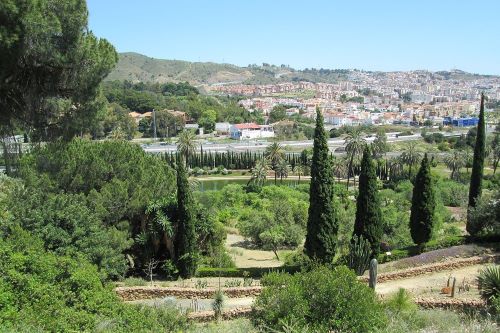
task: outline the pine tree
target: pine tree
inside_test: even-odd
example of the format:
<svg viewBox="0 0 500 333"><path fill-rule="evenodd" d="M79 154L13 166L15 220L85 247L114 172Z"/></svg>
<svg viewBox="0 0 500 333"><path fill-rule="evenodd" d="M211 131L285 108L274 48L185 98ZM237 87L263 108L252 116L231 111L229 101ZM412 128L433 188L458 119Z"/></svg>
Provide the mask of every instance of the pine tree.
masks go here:
<svg viewBox="0 0 500 333"><path fill-rule="evenodd" d="M187 175L185 169L183 160L179 158L177 165L177 193L178 215L178 225L176 241L176 250L177 264L180 275L184 278L189 278L195 274L197 263L197 251L195 227L195 221L196 215L194 211L195 204L189 185Z"/></svg>
<svg viewBox="0 0 500 333"><path fill-rule="evenodd" d="M361 170L359 178L359 193L357 199L357 206L353 237L354 235L360 236L369 241L372 251L372 255L376 257L380 250L380 242L383 234L382 225L382 216L379 197L377 187L377 181L376 170L371 153L370 148L366 145L361 162Z"/></svg>
<svg viewBox="0 0 500 333"><path fill-rule="evenodd" d="M470 181L469 194L469 208L472 208L476 206L476 201L480 198L482 190L482 183L485 154L485 143L486 139L484 113L484 94L481 94L480 111L475 145L473 163ZM475 230L475 229L468 219L466 227L467 231L472 235L476 234L480 230Z"/></svg>
<svg viewBox="0 0 500 333"><path fill-rule="evenodd" d="M307 234L305 244L305 252L311 258L316 259L324 263L331 262L335 254L335 249L337 238L338 225L334 208L334 177L332 164L327 143L327 136L324 129L323 118L321 112L317 109L316 125L314 139L314 144L311 171L310 194L310 203L308 215L307 230Z"/></svg>
<svg viewBox="0 0 500 333"><path fill-rule="evenodd" d="M435 192L433 186L430 169L430 163L426 153L421 163L421 166L415 179L412 201L410 220L410 228L411 236L415 244L419 245L419 251L421 251L427 242L431 239L433 228L435 221Z"/></svg>

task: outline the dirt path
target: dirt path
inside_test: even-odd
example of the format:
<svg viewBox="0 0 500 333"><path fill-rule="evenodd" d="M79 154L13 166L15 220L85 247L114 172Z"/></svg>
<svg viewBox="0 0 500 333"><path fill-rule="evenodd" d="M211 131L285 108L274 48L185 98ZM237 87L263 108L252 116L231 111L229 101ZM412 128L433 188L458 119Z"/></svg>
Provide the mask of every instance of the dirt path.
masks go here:
<svg viewBox="0 0 500 333"><path fill-rule="evenodd" d="M251 248L250 242L246 242L243 236L228 233L225 246L234 261L237 267L241 268L252 267L277 267L282 265L282 262L278 261L272 251L255 250Z"/></svg>
<svg viewBox="0 0 500 333"><path fill-rule="evenodd" d="M378 294L385 295L396 292L399 288L403 288L415 295L431 295L439 298L441 289L446 286L447 280L450 275L457 279L457 285L460 285L464 279L471 287L469 292L457 294L456 297L478 298L478 294L475 280L478 272L485 265L476 265L449 271L451 270L422 275L411 278L396 280L377 284L376 291Z"/></svg>

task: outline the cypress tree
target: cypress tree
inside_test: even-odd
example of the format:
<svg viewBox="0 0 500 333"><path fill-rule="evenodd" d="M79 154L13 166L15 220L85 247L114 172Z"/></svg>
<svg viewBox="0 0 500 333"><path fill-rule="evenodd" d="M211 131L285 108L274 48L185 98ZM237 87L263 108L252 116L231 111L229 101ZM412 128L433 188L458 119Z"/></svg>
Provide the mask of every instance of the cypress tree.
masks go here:
<svg viewBox="0 0 500 333"><path fill-rule="evenodd" d="M177 193L178 215L178 226L176 240L176 250L177 264L180 275L184 278L189 278L195 274L197 263L197 250L195 224L196 215L194 211L195 204L189 185L186 171L182 159L178 159L177 168Z"/></svg>
<svg viewBox="0 0 500 333"><path fill-rule="evenodd" d="M480 111L474 152L473 164L471 174L469 192L469 201L468 206L471 208L476 206L476 201L480 198L482 190L482 183L485 154L485 143L486 139L484 113L484 94L481 94ZM472 235L476 234L480 230L475 230L475 229L468 219L466 227L467 231Z"/></svg>
<svg viewBox="0 0 500 333"><path fill-rule="evenodd" d="M435 192L433 186L430 169L430 163L426 153L421 163L421 166L415 179L412 201L410 220L410 228L411 236L415 244L419 245L419 251L421 251L426 243L430 240L432 236L433 226L435 222Z"/></svg>
<svg viewBox="0 0 500 333"><path fill-rule="evenodd" d="M307 231L305 246L305 252L310 258L318 260L325 263L331 262L335 254L338 226L334 208L334 177L332 164L327 143L327 136L324 128L323 117L318 108L316 109L316 123L311 171L310 194L310 202L308 214Z"/></svg>
<svg viewBox="0 0 500 333"><path fill-rule="evenodd" d="M376 169L372 157L369 146L366 146L363 155L361 163L361 170L359 178L359 193L357 199L357 203L356 216L353 235L361 236L365 239L369 241L372 251L372 255L376 257L380 250L380 243L383 233L382 226L382 216L377 186L377 182Z"/></svg>

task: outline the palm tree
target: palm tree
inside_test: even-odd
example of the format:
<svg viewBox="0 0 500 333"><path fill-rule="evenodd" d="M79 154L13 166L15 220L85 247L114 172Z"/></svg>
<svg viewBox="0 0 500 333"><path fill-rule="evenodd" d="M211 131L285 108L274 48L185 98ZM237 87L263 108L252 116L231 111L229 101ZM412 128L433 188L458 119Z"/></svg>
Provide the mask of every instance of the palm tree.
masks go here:
<svg viewBox="0 0 500 333"><path fill-rule="evenodd" d="M269 165L268 161L264 158L257 161L255 166L251 171L251 178L249 182L249 183L253 183L257 185L258 186L262 186L267 178L268 173L269 169Z"/></svg>
<svg viewBox="0 0 500 333"><path fill-rule="evenodd" d="M405 150L401 155L401 159L404 164L409 166L409 178L411 178L412 172L412 166L416 164L420 161L421 157L421 154L417 151L417 147L415 142L410 141L407 145Z"/></svg>
<svg viewBox="0 0 500 333"><path fill-rule="evenodd" d="M404 163L401 157L402 156L392 158L388 161L389 167L389 171L388 169L390 179L399 179L403 173L404 169L403 170L404 164Z"/></svg>
<svg viewBox="0 0 500 333"><path fill-rule="evenodd" d="M453 153L445 157L444 162L446 165L451 171L451 179L457 180L459 175L460 170L465 164L464 154L458 151L454 151Z"/></svg>
<svg viewBox="0 0 500 333"><path fill-rule="evenodd" d="M194 132L189 130L183 130L179 135L178 141L177 144L177 149L179 153L183 156L187 164L190 156L194 155L196 152L198 147L198 143L196 141L196 136Z"/></svg>
<svg viewBox="0 0 500 333"><path fill-rule="evenodd" d="M276 167L276 174L279 175L280 179L281 183L282 182L283 178L287 178L289 173L290 173L290 167L285 159L282 159L278 164Z"/></svg>
<svg viewBox="0 0 500 333"><path fill-rule="evenodd" d="M346 144L345 148L349 161L348 167L347 182L347 189L349 185L349 179L352 173L354 181L354 186L356 185L356 181L355 176L353 171L353 167L354 161L360 157L363 152L364 148L366 144L366 140L361 136L362 132L355 130L348 134L348 135L345 139L345 144Z"/></svg>
<svg viewBox="0 0 500 333"><path fill-rule="evenodd" d="M345 178L347 176L348 166L349 162L347 158L335 158L333 162L334 173L337 178L338 178L338 182L340 182L341 178Z"/></svg>
<svg viewBox="0 0 500 333"><path fill-rule="evenodd" d="M277 174L276 169L279 163L284 159L285 155L284 150L281 144L276 142L274 142L266 148L264 155L269 162L271 166L271 167L275 172L275 185L277 182Z"/></svg>
<svg viewBox="0 0 500 333"><path fill-rule="evenodd" d="M466 149L462 151L464 162L464 164L466 168L467 173L469 173L469 169L472 165L473 159L473 152L471 148L469 147L466 148Z"/></svg>
<svg viewBox="0 0 500 333"><path fill-rule="evenodd" d="M304 173L304 166L300 163L296 165L293 171L294 171L294 173L298 175L299 178L298 179L300 183L301 175L305 174Z"/></svg>

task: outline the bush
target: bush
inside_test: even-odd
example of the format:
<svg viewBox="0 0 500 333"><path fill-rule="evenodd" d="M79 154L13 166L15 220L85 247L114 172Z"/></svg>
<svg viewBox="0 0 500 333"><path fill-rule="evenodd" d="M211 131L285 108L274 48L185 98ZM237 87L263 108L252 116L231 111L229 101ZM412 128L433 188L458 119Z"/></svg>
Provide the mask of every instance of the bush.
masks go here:
<svg viewBox="0 0 500 333"><path fill-rule="evenodd" d="M491 235L500 236L500 190L494 196L484 195L478 200L475 207L469 210L468 215L468 228L471 227L471 230L474 230L474 235Z"/></svg>
<svg viewBox="0 0 500 333"><path fill-rule="evenodd" d="M106 285L101 281L96 267L79 256L58 256L44 249L43 242L20 228L12 228L9 237L0 240L0 315L0 324L2 331L51 332L101 331L114 332L177 331L188 329L187 318L179 314L176 309L163 307L158 309L138 307L123 303L117 296L110 286Z"/></svg>
<svg viewBox="0 0 500 333"><path fill-rule="evenodd" d="M263 279L265 288L255 301L252 317L253 321L258 327L280 331L284 329L284 324L293 322L297 329L308 327L313 331L320 331L371 332L383 326L386 320L382 307L377 301L374 291L367 286L357 281L356 275L344 266L337 267L332 270L324 266L320 266L308 272L298 273L292 276L287 274L274 274Z"/></svg>
<svg viewBox="0 0 500 333"><path fill-rule="evenodd" d="M483 268L480 272L477 279L478 281L478 285L481 297L489 303L493 302L500 297L500 265L494 265Z"/></svg>
<svg viewBox="0 0 500 333"><path fill-rule="evenodd" d="M467 204L468 196L468 186L451 180L440 180L437 185L438 190L438 194L440 195L442 202L444 206L458 207L462 207Z"/></svg>

